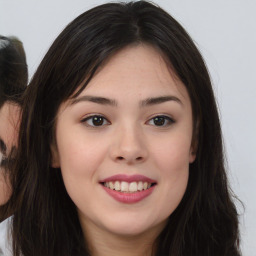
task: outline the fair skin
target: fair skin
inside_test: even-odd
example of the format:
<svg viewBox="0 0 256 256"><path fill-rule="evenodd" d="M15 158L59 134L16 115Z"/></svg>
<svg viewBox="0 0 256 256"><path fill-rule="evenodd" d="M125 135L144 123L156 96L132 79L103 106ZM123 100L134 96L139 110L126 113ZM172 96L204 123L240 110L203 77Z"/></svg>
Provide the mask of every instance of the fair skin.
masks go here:
<svg viewBox="0 0 256 256"><path fill-rule="evenodd" d="M8 177L4 173L4 169L6 158L17 145L18 128L19 122L20 107L12 102L5 102L3 106L1 107L0 112L0 138L1 142L0 155L0 205L6 203L10 196L11 192L10 185L8 181Z"/></svg>
<svg viewBox="0 0 256 256"><path fill-rule="evenodd" d="M62 104L58 113L56 128L56 145L52 146L53 160L52 167L60 167L67 192L77 207L79 218L85 237L93 256L118 255L151 255L152 246L155 240L164 227L168 218L179 204L186 190L189 173L189 164L193 162L195 158L192 146L192 110L189 96L183 84L175 76L157 50L147 45L125 47L112 57L93 78L81 94L74 100L70 100ZM148 181L145 188L139 188L140 179Z"/></svg>

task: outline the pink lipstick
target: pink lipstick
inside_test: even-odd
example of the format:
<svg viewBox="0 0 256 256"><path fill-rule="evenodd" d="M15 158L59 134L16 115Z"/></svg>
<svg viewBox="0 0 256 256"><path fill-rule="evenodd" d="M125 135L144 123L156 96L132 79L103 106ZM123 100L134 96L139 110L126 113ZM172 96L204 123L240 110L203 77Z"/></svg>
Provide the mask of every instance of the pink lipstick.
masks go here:
<svg viewBox="0 0 256 256"><path fill-rule="evenodd" d="M100 183L105 191L112 197L116 200L123 203L134 203L138 202L142 200L151 194L155 188L156 182L156 181L142 175L134 175L128 176L130 175L118 174L120 175L115 175L107 178L100 181Z"/></svg>

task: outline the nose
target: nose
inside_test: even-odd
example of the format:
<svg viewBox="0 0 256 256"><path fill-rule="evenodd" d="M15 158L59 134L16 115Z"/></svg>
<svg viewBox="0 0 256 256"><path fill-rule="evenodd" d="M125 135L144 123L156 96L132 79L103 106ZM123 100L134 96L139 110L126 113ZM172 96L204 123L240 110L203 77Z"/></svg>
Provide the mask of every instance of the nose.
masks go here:
<svg viewBox="0 0 256 256"><path fill-rule="evenodd" d="M140 163L144 162L147 158L148 156L148 152L145 139L142 132L140 132L138 128L134 127L135 128L129 128L121 129L120 127L116 133L115 132L114 138L112 141L112 143L110 151L110 155L113 161L118 162L126 163L131 165L133 164Z"/></svg>

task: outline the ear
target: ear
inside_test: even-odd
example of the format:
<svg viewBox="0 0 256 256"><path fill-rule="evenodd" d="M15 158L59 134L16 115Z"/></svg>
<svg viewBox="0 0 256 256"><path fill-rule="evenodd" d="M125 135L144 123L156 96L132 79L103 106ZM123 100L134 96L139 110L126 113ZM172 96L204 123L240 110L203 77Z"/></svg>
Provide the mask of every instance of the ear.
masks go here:
<svg viewBox="0 0 256 256"><path fill-rule="evenodd" d="M195 127L194 130L192 138L192 140L189 156L189 162L192 163L195 161L198 148L198 140L199 126L199 122L197 122Z"/></svg>
<svg viewBox="0 0 256 256"><path fill-rule="evenodd" d="M193 149L193 145L190 150L189 157L189 163L193 163L195 161L196 157L196 150Z"/></svg>
<svg viewBox="0 0 256 256"><path fill-rule="evenodd" d="M55 143L50 146L51 150L51 158L52 156L51 163L51 167L56 168L60 168L59 154L57 148L57 147Z"/></svg>

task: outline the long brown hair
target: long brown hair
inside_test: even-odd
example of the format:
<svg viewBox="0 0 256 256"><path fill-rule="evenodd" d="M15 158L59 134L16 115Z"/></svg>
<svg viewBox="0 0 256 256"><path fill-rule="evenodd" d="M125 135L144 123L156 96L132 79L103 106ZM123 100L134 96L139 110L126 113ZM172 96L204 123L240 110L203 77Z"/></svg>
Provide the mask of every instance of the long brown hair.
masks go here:
<svg viewBox="0 0 256 256"><path fill-rule="evenodd" d="M148 44L160 50L167 60L171 63L173 70L187 88L192 104L195 136L197 137L197 157L194 163L190 165L188 188L178 208L171 214L167 225L156 241L157 247L156 255L183 256L220 256L228 255L236 256L240 255L238 245L239 240L238 225L238 216L228 184L224 163L224 158L221 129L215 100L209 75L202 57L192 40L180 24L161 8L145 1L138 1L126 3L115 3L105 4L94 8L84 13L71 22L56 39L39 66L25 94L19 144L18 158L12 179L15 190L10 201L15 212L12 227L14 256L22 256L90 255L85 243L74 203L70 199L67 193L59 170L51 168L51 155L50 146L54 139L54 131L56 115L61 103L67 100L77 91L76 96L84 89L99 67L116 52L128 45L141 43Z"/></svg>

